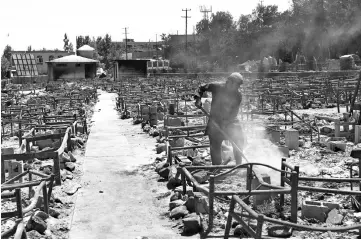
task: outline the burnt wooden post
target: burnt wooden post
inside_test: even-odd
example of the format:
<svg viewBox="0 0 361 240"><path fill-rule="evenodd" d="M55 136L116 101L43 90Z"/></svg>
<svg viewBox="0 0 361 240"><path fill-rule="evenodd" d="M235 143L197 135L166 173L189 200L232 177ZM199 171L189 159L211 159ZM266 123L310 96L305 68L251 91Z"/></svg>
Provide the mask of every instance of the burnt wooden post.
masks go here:
<svg viewBox="0 0 361 240"><path fill-rule="evenodd" d="M48 199L49 201L48 197L48 193L47 190L46 181L42 189L43 194L44 208L44 212L48 214L49 214L49 210Z"/></svg>
<svg viewBox="0 0 361 240"><path fill-rule="evenodd" d="M298 186L299 170L299 166L295 166L291 176L292 176L291 187L291 222L297 223L297 219L298 201Z"/></svg>
<svg viewBox="0 0 361 240"><path fill-rule="evenodd" d="M285 160L286 162L286 158L282 158L281 164L281 168L282 172L281 173L280 186L282 187L286 186L285 185L284 177L286 177L286 173L282 171L285 171L286 169L285 165L284 164ZM280 203L281 209L283 208L284 204L284 194L280 194Z"/></svg>
<svg viewBox="0 0 361 240"><path fill-rule="evenodd" d="M225 234L224 238L227 239L229 238L229 235L232 224L232 217L233 219L232 215L234 212L235 205L235 201L232 195L232 200L231 200L228 214L226 226L225 230Z"/></svg>
<svg viewBox="0 0 361 240"><path fill-rule="evenodd" d="M215 176L213 173L211 176L210 174L209 185L209 195L208 193L209 201L209 220L207 232L210 232L213 227L214 211L214 193L215 185L214 184L215 180Z"/></svg>
<svg viewBox="0 0 361 240"><path fill-rule="evenodd" d="M61 185L60 167L59 155L58 152L54 152L57 154L55 154L53 159L54 161L54 167L53 172L55 176L55 184L57 185Z"/></svg>
<svg viewBox="0 0 361 240"><path fill-rule="evenodd" d="M16 188L18 189L15 189L16 200L17 206L18 218L23 218L22 203L21 193L21 189L20 188Z"/></svg>
<svg viewBox="0 0 361 240"><path fill-rule="evenodd" d="M28 170L29 177L29 181L30 183L33 179L32 178L32 172L31 174L30 170ZM31 198L32 186L29 187L29 191L28 196L30 200Z"/></svg>

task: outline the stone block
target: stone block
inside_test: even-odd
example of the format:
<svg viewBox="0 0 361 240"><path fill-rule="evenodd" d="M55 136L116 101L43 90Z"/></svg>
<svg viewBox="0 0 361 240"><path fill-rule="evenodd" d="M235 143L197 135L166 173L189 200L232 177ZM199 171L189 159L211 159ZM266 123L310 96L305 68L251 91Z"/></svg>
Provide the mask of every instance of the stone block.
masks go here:
<svg viewBox="0 0 361 240"><path fill-rule="evenodd" d="M36 144L35 145L39 146L40 151L41 150L47 147L51 147L50 148L53 146L53 142L52 139L44 139L46 140L42 140L36 141Z"/></svg>
<svg viewBox="0 0 361 240"><path fill-rule="evenodd" d="M170 200L171 202L177 200L181 199L182 197L181 193L179 192L174 192L170 198Z"/></svg>
<svg viewBox="0 0 361 240"><path fill-rule="evenodd" d="M182 205L182 206L177 207L173 209L170 213L170 218L178 219L183 217L187 215L189 213L186 206Z"/></svg>
<svg viewBox="0 0 361 240"><path fill-rule="evenodd" d="M298 143L299 138L299 134L298 130L294 129L290 129L285 132L285 142L287 147L291 150L298 150L299 148L299 141Z"/></svg>
<svg viewBox="0 0 361 240"><path fill-rule="evenodd" d="M253 204L256 206L263 204L264 204L265 201L271 201L271 197L273 197L273 195L271 194L262 194L260 195L254 195L253 198ZM260 177L261 175L263 181L269 184L271 184L271 179L269 175L265 174L260 174ZM260 183L257 178L256 178L252 180L251 187L252 190L256 189L259 185ZM263 186L258 189L259 190L269 190L269 188Z"/></svg>
<svg viewBox="0 0 361 240"><path fill-rule="evenodd" d="M346 151L346 144L345 142L337 141L329 141L331 142L327 142L327 148L331 150L332 151L336 151L334 152L340 151L344 151L342 152Z"/></svg>
<svg viewBox="0 0 361 240"><path fill-rule="evenodd" d="M14 148L1 148L1 154L4 155L14 154Z"/></svg>
<svg viewBox="0 0 361 240"><path fill-rule="evenodd" d="M10 160L8 161L4 161L8 163L6 167L6 163L5 165L5 169L8 168L9 176L8 174L8 179L11 179L15 177L24 172L24 163L22 161ZM22 177L18 180L21 184L23 181L23 177Z"/></svg>
<svg viewBox="0 0 361 240"><path fill-rule="evenodd" d="M209 177L207 172L203 170L198 172L197 171L194 175L193 173L193 176L197 182L201 184L207 181Z"/></svg>
<svg viewBox="0 0 361 240"><path fill-rule="evenodd" d="M169 209L172 210L177 207L184 205L185 202L182 200L178 199L178 200L173 201L169 203Z"/></svg>
<svg viewBox="0 0 361 240"><path fill-rule="evenodd" d="M164 123L166 124L164 125L171 126L181 126L181 119L179 118L168 118L168 121Z"/></svg>
<svg viewBox="0 0 361 240"><path fill-rule="evenodd" d="M187 208L189 212L193 212L197 211L195 209L195 200L194 196L190 196L190 198L189 196L185 204L185 205Z"/></svg>
<svg viewBox="0 0 361 240"><path fill-rule="evenodd" d="M335 225L341 225L342 223L343 217L342 213L341 215L337 209L332 209L328 214L326 221L326 223L332 224Z"/></svg>
<svg viewBox="0 0 361 240"><path fill-rule="evenodd" d="M335 203L322 202L318 201L303 201L302 206L302 217L304 218L308 218L308 219L312 218L316 219L321 222L325 222L327 218L327 214L333 209L339 209L339 204Z"/></svg>
<svg viewBox="0 0 361 240"><path fill-rule="evenodd" d="M194 234L198 233L201 229L201 223L200 218L197 214L193 213L191 214L190 214L185 218L183 220L183 226L184 224L183 232L186 234Z"/></svg>

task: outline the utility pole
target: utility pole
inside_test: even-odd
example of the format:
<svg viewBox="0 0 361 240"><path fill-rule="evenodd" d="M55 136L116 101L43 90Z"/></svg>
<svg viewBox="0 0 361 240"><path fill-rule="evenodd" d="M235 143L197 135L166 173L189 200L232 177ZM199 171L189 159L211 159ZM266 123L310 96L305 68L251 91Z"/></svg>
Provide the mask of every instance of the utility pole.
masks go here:
<svg viewBox="0 0 361 240"><path fill-rule="evenodd" d="M191 17L188 16L188 11L191 11L191 9L187 9L187 7L184 11L184 9L181 10L186 12L186 16L182 16L184 19L185 17L186 23L185 32L186 36L186 40L185 47L186 53L187 51L187 19Z"/></svg>
<svg viewBox="0 0 361 240"><path fill-rule="evenodd" d="M126 60L128 60L127 49L127 27L123 28L125 29L125 34L124 32L125 36L125 41L126 39L125 44L126 58Z"/></svg>
<svg viewBox="0 0 361 240"><path fill-rule="evenodd" d="M158 48L157 37L157 33L156 35L156 58L158 61Z"/></svg>

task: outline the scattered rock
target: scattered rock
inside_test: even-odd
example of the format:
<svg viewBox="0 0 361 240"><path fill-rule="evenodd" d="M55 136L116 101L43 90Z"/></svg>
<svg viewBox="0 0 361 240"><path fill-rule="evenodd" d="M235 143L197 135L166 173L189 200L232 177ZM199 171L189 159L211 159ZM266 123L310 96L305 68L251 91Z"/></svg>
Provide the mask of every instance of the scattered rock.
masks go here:
<svg viewBox="0 0 361 240"><path fill-rule="evenodd" d="M26 232L28 240L29 239L50 239L49 237L41 234L35 230L30 230L32 231L28 231Z"/></svg>
<svg viewBox="0 0 361 240"><path fill-rule="evenodd" d="M52 172L51 168L47 166L48 167L44 167L42 171L43 171L44 174L51 175L52 173Z"/></svg>
<svg viewBox="0 0 361 240"><path fill-rule="evenodd" d="M156 151L158 155L159 154L165 151L166 151L166 144L162 143L161 143L156 147Z"/></svg>
<svg viewBox="0 0 361 240"><path fill-rule="evenodd" d="M156 165L155 171L158 173L161 169L166 168L169 166L169 162L168 164L167 160L165 160L161 162Z"/></svg>
<svg viewBox="0 0 361 240"><path fill-rule="evenodd" d="M180 192L174 192L170 198L170 201L173 201L181 199L181 197L182 197Z"/></svg>
<svg viewBox="0 0 361 240"><path fill-rule="evenodd" d="M337 209L335 209L331 210L328 214L328 218L327 216L326 223L327 223L335 225L341 225L342 223L343 217L339 212Z"/></svg>
<svg viewBox="0 0 361 240"><path fill-rule="evenodd" d="M63 162L67 163L65 162L71 162L71 159L69 155L67 154L69 153L63 152L62 157L61 155L62 161Z"/></svg>
<svg viewBox="0 0 361 240"><path fill-rule="evenodd" d="M193 159L193 161L192 165L197 166L205 166L206 164L205 159L199 158L201 157L197 157Z"/></svg>
<svg viewBox="0 0 361 240"><path fill-rule="evenodd" d="M166 168L161 169L159 172L159 174L162 178L167 179L168 179L169 173L169 168L166 167Z"/></svg>
<svg viewBox="0 0 361 240"><path fill-rule="evenodd" d="M234 231L234 235L237 236L241 236L246 235L247 237L247 232L245 230L242 225L241 226L240 224L236 226ZM249 227L253 229L254 230L256 230L257 226L257 221L253 220L250 220L249 225Z"/></svg>
<svg viewBox="0 0 361 240"><path fill-rule="evenodd" d="M178 219L183 217L187 215L189 213L186 206L182 205L184 206L180 206L173 209L170 213L170 218Z"/></svg>
<svg viewBox="0 0 361 240"><path fill-rule="evenodd" d="M177 207L184 205L185 202L184 201L179 199L180 200L176 200L169 203L169 209L172 210Z"/></svg>
<svg viewBox="0 0 361 240"><path fill-rule="evenodd" d="M67 173L66 170L62 169L64 170L60 170L61 177L62 181L65 181L67 177Z"/></svg>
<svg viewBox="0 0 361 240"><path fill-rule="evenodd" d="M185 205L187 207L188 211L192 213L195 212L195 200L194 196L190 196L186 202Z"/></svg>
<svg viewBox="0 0 361 240"><path fill-rule="evenodd" d="M200 218L196 213L193 213L187 216L187 217L183 219L184 229L183 227L183 232L186 234L194 234L198 233L201 229L201 225Z"/></svg>
<svg viewBox="0 0 361 240"><path fill-rule="evenodd" d="M28 231L35 230L40 233L43 234L47 228L47 225L44 220L37 216L32 216L28 222L26 226L26 230Z"/></svg>
<svg viewBox="0 0 361 240"><path fill-rule="evenodd" d="M75 164L71 162L66 162L65 165L65 169L71 171L71 172L74 171L75 167Z"/></svg>
<svg viewBox="0 0 361 240"><path fill-rule="evenodd" d="M59 212L52 208L49 208L49 215L54 218L58 218L60 214Z"/></svg>
<svg viewBox="0 0 361 240"><path fill-rule="evenodd" d="M194 174L193 175L193 176L198 183L201 184L207 181L208 179L208 175L206 171L203 170Z"/></svg>
<svg viewBox="0 0 361 240"><path fill-rule="evenodd" d="M323 134L328 134L332 132L334 130L332 128L325 126L321 128L320 129L320 133Z"/></svg>
<svg viewBox="0 0 361 240"><path fill-rule="evenodd" d="M70 156L70 161L72 162L76 162L77 160L76 159L71 152L68 152L69 158Z"/></svg>
<svg viewBox="0 0 361 240"><path fill-rule="evenodd" d="M75 185L71 185L65 188L64 191L66 194L71 195L72 195L77 192L78 189L82 187L78 184L73 184Z"/></svg>
<svg viewBox="0 0 361 240"><path fill-rule="evenodd" d="M49 216L48 214L42 211L37 211L32 215L38 217L45 221Z"/></svg>

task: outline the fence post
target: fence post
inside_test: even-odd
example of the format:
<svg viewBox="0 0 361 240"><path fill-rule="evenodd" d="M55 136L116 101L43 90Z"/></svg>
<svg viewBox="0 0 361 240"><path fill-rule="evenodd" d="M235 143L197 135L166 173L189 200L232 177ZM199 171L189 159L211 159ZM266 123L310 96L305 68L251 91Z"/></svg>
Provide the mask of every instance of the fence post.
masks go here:
<svg viewBox="0 0 361 240"><path fill-rule="evenodd" d="M16 188L18 189L15 189L16 197L17 206L18 218L23 218L22 203L21 193L21 189L20 188Z"/></svg>
<svg viewBox="0 0 361 240"><path fill-rule="evenodd" d="M210 174L209 185L209 196L208 194L209 202L209 223L208 227L207 232L210 232L213 227L213 223L214 215L213 217L214 200L214 187L215 189L214 183L215 179L214 181L215 176L213 173L211 176Z"/></svg>
<svg viewBox="0 0 361 240"><path fill-rule="evenodd" d="M235 201L232 195L232 199L231 201L229 210L227 220L225 232L225 234L224 238L227 239L229 238L229 235L232 223L232 217L233 219L232 215L234 212L235 205Z"/></svg>
<svg viewBox="0 0 361 240"><path fill-rule="evenodd" d="M291 222L297 223L297 219L298 201L298 186L299 170L299 166L295 166L295 170L292 173L292 180L291 185L292 183L291 190Z"/></svg>
<svg viewBox="0 0 361 240"><path fill-rule="evenodd" d="M283 187L285 186L284 177L287 175L283 172L281 172L280 186ZM284 202L284 194L280 194L280 205L283 210ZM286 158L282 158L281 165L281 170L284 171L286 170L284 163L286 160Z"/></svg>

